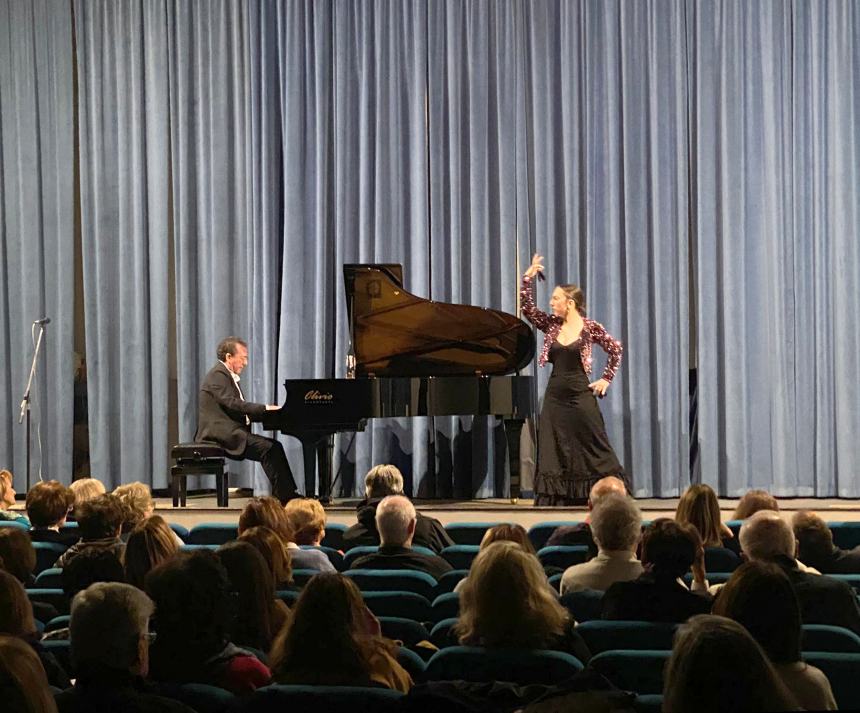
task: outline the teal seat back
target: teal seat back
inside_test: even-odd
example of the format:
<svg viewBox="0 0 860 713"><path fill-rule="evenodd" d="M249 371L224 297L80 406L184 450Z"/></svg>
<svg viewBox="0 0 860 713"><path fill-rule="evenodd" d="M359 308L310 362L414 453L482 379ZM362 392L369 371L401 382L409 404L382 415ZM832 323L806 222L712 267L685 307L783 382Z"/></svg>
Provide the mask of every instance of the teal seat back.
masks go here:
<svg viewBox="0 0 860 713"><path fill-rule="evenodd" d="M641 695L652 694L663 694L663 674L665 666L671 654L670 650L613 650L599 653L590 660L589 665L607 678L618 687Z"/></svg>
<svg viewBox="0 0 860 713"><path fill-rule="evenodd" d="M554 684L565 680L583 669L582 663L574 657L563 652L519 649L488 649L480 647L453 646L436 652L427 663L425 677L427 681L462 680L477 682L506 681L523 685L534 684Z"/></svg>
<svg viewBox="0 0 860 713"><path fill-rule="evenodd" d="M616 621L590 620L578 625L575 630L581 635L592 654L613 650L671 650L677 625L672 623L659 623L639 621Z"/></svg>
<svg viewBox="0 0 860 713"><path fill-rule="evenodd" d="M344 576L353 580L361 591L406 591L418 594L432 601L436 593L437 582L434 577L425 572L410 570L392 570L355 569L344 572Z"/></svg>

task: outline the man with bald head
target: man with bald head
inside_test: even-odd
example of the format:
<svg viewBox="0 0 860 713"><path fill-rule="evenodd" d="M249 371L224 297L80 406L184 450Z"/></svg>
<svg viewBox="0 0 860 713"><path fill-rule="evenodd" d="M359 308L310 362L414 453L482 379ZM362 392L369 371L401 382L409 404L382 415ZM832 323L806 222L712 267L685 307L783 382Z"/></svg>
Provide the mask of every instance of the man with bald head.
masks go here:
<svg viewBox="0 0 860 713"><path fill-rule="evenodd" d="M584 522L571 526L562 526L557 528L546 542L546 546L561 545L586 545L588 549L588 559L590 560L598 555L598 547L592 535L590 523L590 514L598 500L607 494L614 493L626 497L628 493L624 482L621 478L614 476L606 476L594 483L589 493L587 505L589 513L586 517Z"/></svg>
<svg viewBox="0 0 860 713"><path fill-rule="evenodd" d="M756 513L743 522L739 536L743 556L751 561L765 561L777 564L788 576L799 600L803 624L825 624L844 627L860 634L860 609L853 588L845 582L829 577L802 571L796 559L797 545L791 526L776 512L763 510Z"/></svg>
<svg viewBox="0 0 860 713"><path fill-rule="evenodd" d="M425 572L437 579L454 568L439 555L431 555L413 551L412 546L417 520L417 515L414 505L403 495L391 495L384 498L377 507L375 516L376 528L380 537L380 545L377 552L357 558L350 569L416 570Z"/></svg>

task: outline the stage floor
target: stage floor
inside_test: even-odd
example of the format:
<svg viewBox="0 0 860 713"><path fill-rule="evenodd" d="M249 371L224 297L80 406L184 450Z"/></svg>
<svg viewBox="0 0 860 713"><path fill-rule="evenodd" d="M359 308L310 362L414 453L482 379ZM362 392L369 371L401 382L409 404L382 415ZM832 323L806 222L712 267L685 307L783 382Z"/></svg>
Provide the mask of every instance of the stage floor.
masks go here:
<svg viewBox="0 0 860 713"><path fill-rule="evenodd" d="M414 501L416 506L423 514L437 518L444 524L469 521L510 522L519 524L527 529L538 522L553 520L583 520L587 511L585 507L534 507L531 500L522 499L513 504L507 499L483 499L479 500ZM235 522L249 498L231 493L228 508L217 508L214 495L189 495L186 508L173 508L170 498L156 498L156 512L167 520L188 527L204 522ZM782 510L789 513L799 510L814 510L827 521L860 521L860 501L843 499L787 498L779 500ZM673 516L679 499L641 499L637 500L645 520ZM356 499L339 499L325 509L330 523L354 524ZM730 520L738 499L720 499L723 520Z"/></svg>

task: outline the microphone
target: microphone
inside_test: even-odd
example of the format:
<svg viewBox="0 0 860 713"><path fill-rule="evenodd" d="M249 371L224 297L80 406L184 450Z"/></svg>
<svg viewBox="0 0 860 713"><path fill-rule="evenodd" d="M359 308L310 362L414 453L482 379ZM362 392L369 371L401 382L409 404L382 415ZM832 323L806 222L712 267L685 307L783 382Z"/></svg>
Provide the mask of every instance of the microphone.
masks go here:
<svg viewBox="0 0 860 713"><path fill-rule="evenodd" d="M46 317L39 320L34 321L33 324L36 325L46 325L50 323L51 319Z"/></svg>

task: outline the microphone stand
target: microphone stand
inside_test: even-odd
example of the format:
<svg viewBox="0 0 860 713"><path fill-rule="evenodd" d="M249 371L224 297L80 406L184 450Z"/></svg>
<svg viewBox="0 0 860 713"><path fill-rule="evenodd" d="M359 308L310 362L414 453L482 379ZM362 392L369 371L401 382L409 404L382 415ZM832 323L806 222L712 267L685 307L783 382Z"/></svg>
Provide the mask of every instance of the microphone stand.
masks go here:
<svg viewBox="0 0 860 713"><path fill-rule="evenodd" d="M29 492L31 483L31 425L30 414L31 390L44 333L47 320L39 320L33 324L39 324L40 330L34 351L33 358L26 388L20 407L19 424L26 418L26 491Z"/></svg>

